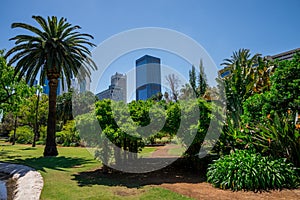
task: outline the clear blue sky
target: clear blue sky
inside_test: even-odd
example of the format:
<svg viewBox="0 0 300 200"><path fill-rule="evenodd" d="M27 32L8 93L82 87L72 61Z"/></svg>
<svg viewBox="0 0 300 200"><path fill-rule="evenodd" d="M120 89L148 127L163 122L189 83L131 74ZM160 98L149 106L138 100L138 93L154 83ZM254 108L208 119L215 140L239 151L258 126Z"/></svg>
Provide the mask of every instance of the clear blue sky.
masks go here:
<svg viewBox="0 0 300 200"><path fill-rule="evenodd" d="M73 24L77 24L81 26L83 31L91 34L95 37L94 43L99 44L110 36L129 29L144 27L160 27L172 29L183 33L191 37L204 47L218 67L223 59L231 56L232 52L241 48L246 48L250 49L252 53L260 53L264 55L270 55L300 47L300 25L299 21L300 17L300 0L185 0L153 0L149 1L139 0L118 1L112 0L87 0L83 1L75 0L41 0L1 0L0 25L0 49L8 49L14 46L12 41L7 40L20 32L16 29L12 30L10 26L12 22L23 22L35 24L31 16L33 15L66 17Z"/></svg>

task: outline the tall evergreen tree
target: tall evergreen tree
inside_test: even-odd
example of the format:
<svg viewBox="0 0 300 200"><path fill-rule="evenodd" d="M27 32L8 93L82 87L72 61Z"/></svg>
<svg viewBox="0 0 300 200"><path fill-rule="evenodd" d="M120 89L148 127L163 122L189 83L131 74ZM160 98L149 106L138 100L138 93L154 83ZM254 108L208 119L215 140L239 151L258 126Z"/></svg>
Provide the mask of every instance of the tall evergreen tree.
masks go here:
<svg viewBox="0 0 300 200"><path fill-rule="evenodd" d="M198 97L197 93L197 89L196 80L197 79L196 76L196 71L194 65L192 66L192 70L189 71L189 82L192 89L196 96Z"/></svg>
<svg viewBox="0 0 300 200"><path fill-rule="evenodd" d="M202 59L200 60L199 69L199 73L197 73L194 66L192 66L192 70L189 71L189 81L190 85L193 90L194 93L197 98L202 97L203 97L206 91L208 85L207 84L207 79L206 75L204 71L204 68Z"/></svg>
<svg viewBox="0 0 300 200"><path fill-rule="evenodd" d="M201 58L199 68L198 83L199 96L203 96L205 93L208 85L207 84L207 79L206 75L204 71L204 68L202 59Z"/></svg>

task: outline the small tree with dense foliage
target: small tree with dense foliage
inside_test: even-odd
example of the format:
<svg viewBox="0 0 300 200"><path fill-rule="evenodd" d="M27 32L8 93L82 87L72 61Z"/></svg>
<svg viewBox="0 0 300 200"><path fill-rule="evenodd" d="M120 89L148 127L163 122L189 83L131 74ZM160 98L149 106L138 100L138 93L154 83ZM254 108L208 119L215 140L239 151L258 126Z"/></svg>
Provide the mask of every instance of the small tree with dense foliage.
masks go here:
<svg viewBox="0 0 300 200"><path fill-rule="evenodd" d="M45 126L47 125L48 107L48 96L44 94L40 95L35 94L25 100L21 108L19 113L20 123L23 125L27 125L31 127L34 131L33 142L33 146L35 146L35 141L39 140L40 134L40 128L41 126Z"/></svg>

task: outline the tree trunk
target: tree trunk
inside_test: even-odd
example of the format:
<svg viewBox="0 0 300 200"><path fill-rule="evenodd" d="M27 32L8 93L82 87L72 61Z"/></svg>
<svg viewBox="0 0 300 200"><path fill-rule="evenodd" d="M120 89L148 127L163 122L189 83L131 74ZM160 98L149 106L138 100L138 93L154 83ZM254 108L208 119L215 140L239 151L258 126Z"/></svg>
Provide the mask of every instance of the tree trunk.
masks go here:
<svg viewBox="0 0 300 200"><path fill-rule="evenodd" d="M114 146L114 151L115 163L117 166L121 164L120 161L121 163L121 146L123 145L119 144L120 145L116 144L115 148Z"/></svg>
<svg viewBox="0 0 300 200"><path fill-rule="evenodd" d="M133 152L134 152L133 148L133 144L132 140L129 140L128 145L128 159L131 163L133 159Z"/></svg>
<svg viewBox="0 0 300 200"><path fill-rule="evenodd" d="M50 92L49 93L49 110L47 124L47 130L46 145L44 151L44 156L57 156L58 154L56 143L55 138L56 140L55 132L56 134L56 101L57 93L56 95L58 84L58 77L52 78L48 76Z"/></svg>
<svg viewBox="0 0 300 200"><path fill-rule="evenodd" d="M135 155L134 153L134 159L136 160L138 157L138 142L136 139L134 142L134 151Z"/></svg>
<svg viewBox="0 0 300 200"><path fill-rule="evenodd" d="M108 163L109 160L108 155L109 157L108 152L109 151L108 147L109 149L108 144L108 139L106 138L104 138L103 149L103 168L102 166L103 172L104 174L108 173L108 168L109 170Z"/></svg>
<svg viewBox="0 0 300 200"><path fill-rule="evenodd" d="M32 147L35 147L36 146L36 142L38 135L38 127L39 129L38 124L38 116L39 100L39 96L40 98L39 93L38 91L36 106L36 110L35 121L34 131L34 135Z"/></svg>
<svg viewBox="0 0 300 200"><path fill-rule="evenodd" d="M17 113L15 116L14 126L14 130L13 137L12 145L15 145L16 135L17 121Z"/></svg>
<svg viewBox="0 0 300 200"><path fill-rule="evenodd" d="M126 166L127 160L127 144L126 137L124 137L123 142L123 162L122 160L124 166L125 164Z"/></svg>

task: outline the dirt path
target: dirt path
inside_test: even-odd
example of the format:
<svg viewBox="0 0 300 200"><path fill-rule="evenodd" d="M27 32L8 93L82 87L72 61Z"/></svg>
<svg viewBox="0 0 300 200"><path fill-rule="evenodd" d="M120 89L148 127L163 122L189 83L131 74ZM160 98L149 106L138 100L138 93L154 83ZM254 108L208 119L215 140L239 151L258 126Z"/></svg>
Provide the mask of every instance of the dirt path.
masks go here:
<svg viewBox="0 0 300 200"><path fill-rule="evenodd" d="M190 180L186 182L182 180L177 182L171 183L167 183L167 179L171 179L171 177L167 177L163 175L160 177L165 179L165 183L160 184L159 186L183 195L190 197L194 199L209 200L213 199L232 200L238 200L242 199L251 200L278 200L276 199L283 200L296 200L300 199L300 189L294 190L288 190L264 192L256 192L258 193L250 192L245 192L243 191L235 192L228 190L222 190L214 187L210 184L206 182L199 181L199 177L195 174L194 176L195 182ZM168 150L176 148L180 148L180 146L173 144L157 147L157 150L151 154L150 158L174 158L179 156L169 155ZM191 178L193 179L190 175L189 177ZM197 180L200 182L195 181Z"/></svg>
<svg viewBox="0 0 300 200"><path fill-rule="evenodd" d="M296 200L300 199L300 189L294 190L284 190L280 191L260 192L256 193L252 192L245 192L241 191L237 192L233 192L229 190L223 190L215 188L210 184L205 182L200 183L184 183L166 184L162 184L161 187L168 189L175 192L195 199L208 200L214 199L231 200L239 200L243 199L252 200L266 200L264 199L273 200Z"/></svg>
<svg viewBox="0 0 300 200"><path fill-rule="evenodd" d="M180 145L172 144L167 144L169 145L161 146L157 147L157 150L152 153L150 157L151 158L175 158L180 156L173 155L169 155L168 152L171 148L172 149L180 148Z"/></svg>

